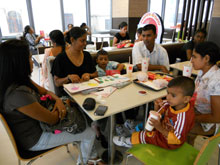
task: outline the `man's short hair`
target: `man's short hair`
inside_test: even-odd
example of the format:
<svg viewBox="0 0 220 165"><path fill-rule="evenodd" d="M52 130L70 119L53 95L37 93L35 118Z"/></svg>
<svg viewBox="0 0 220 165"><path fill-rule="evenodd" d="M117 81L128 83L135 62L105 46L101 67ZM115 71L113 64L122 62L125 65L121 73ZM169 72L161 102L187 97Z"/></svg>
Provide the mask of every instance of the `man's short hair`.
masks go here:
<svg viewBox="0 0 220 165"><path fill-rule="evenodd" d="M152 24L149 24L144 26L142 31L152 30L155 35L156 33L156 26Z"/></svg>
<svg viewBox="0 0 220 165"><path fill-rule="evenodd" d="M101 55L105 55L108 56L108 52L103 49L102 49L98 51L97 54L96 58L97 58Z"/></svg>
<svg viewBox="0 0 220 165"><path fill-rule="evenodd" d="M183 91L183 95L186 96L193 96L194 90L195 90L195 86L194 82L191 78L183 76L178 76L180 77L177 77L173 79L168 83L168 87L170 88L171 87L178 87L182 89Z"/></svg>
<svg viewBox="0 0 220 165"><path fill-rule="evenodd" d="M195 33L195 34L199 33L203 33L204 34L204 38L206 38L207 33L205 29L198 29Z"/></svg>

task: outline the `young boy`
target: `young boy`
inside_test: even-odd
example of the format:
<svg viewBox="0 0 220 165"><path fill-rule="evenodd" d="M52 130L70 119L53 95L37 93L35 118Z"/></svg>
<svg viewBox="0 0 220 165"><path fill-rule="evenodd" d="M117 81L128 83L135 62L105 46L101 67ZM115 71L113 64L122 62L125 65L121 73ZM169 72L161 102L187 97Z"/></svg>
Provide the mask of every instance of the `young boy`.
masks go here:
<svg viewBox="0 0 220 165"><path fill-rule="evenodd" d="M98 72L98 76L100 77L102 76L106 76L106 70L119 70L121 73L121 71L124 67L124 64L121 64L117 62L113 61L109 61L108 57L108 53L105 50L101 49L101 50L97 52L97 57L96 61L97 63L96 68Z"/></svg>
<svg viewBox="0 0 220 165"><path fill-rule="evenodd" d="M152 126L154 126L154 130L150 132L146 131L134 132L129 138L115 136L112 141L117 145L121 146L130 147L135 144L141 144L139 143L145 144L147 143L152 144L168 149L174 149L179 147L186 141L187 135L191 128L193 128L195 115L193 106L191 104L190 100L194 92L195 86L193 80L187 77L182 76L173 79L169 83L167 89L167 94L166 98L168 103L160 112L161 116L162 116L160 120L156 120L152 118L150 121ZM162 104L162 100L158 99L155 103L155 111L157 111Z"/></svg>

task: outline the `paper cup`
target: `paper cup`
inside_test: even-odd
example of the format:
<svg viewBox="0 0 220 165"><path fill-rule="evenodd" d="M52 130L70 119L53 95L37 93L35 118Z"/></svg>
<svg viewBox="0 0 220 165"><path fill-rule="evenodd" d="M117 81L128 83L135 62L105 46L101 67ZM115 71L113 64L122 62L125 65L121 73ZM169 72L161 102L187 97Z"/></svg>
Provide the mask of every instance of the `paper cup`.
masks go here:
<svg viewBox="0 0 220 165"><path fill-rule="evenodd" d="M133 64L128 64L126 68L126 72L129 78L130 77L132 76L133 68Z"/></svg>
<svg viewBox="0 0 220 165"><path fill-rule="evenodd" d="M185 65L183 69L183 76L190 77L191 77L192 70L192 66L189 66Z"/></svg>
<svg viewBox="0 0 220 165"><path fill-rule="evenodd" d="M151 125L150 124L150 119L152 118L158 120L160 119L160 114L157 112L152 110L152 112L151 110L148 118L148 119L146 123L145 128L147 131L152 131L154 127Z"/></svg>

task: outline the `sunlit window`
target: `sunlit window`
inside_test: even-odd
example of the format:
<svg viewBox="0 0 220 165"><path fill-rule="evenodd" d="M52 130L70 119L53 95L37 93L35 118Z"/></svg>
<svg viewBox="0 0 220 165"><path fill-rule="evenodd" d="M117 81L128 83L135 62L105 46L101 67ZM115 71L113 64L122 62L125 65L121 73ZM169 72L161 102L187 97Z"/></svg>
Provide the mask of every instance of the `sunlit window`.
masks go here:
<svg viewBox="0 0 220 165"><path fill-rule="evenodd" d="M93 33L95 33L99 31L103 31L110 30L111 26L111 17L110 13L111 7L111 0L92 0L90 1L91 13L91 28Z"/></svg>
<svg viewBox="0 0 220 165"><path fill-rule="evenodd" d="M64 6L64 15L65 23L65 27L67 30L67 25L69 24L73 24L75 26L79 26L83 23L86 23L86 1L84 0L63 0Z"/></svg>
<svg viewBox="0 0 220 165"><path fill-rule="evenodd" d="M62 30L61 12L60 5L60 0L32 0L32 5L33 13L35 28L35 33L38 34L43 30L46 36L47 35L53 30L56 29Z"/></svg>
<svg viewBox="0 0 220 165"><path fill-rule="evenodd" d="M4 36L13 36L24 33L23 32L23 29L26 24L29 24L28 14L27 11L26 0L9 0L5 1L2 1L0 7L0 24L3 37Z"/></svg>
<svg viewBox="0 0 220 165"><path fill-rule="evenodd" d="M164 28L172 28L170 27L174 26L175 21L176 17L175 15L176 9L176 0L168 0L170 1L166 1L165 15L164 20Z"/></svg>
<svg viewBox="0 0 220 165"><path fill-rule="evenodd" d="M151 0L150 3L150 12L154 12L161 16L162 6L162 0Z"/></svg>

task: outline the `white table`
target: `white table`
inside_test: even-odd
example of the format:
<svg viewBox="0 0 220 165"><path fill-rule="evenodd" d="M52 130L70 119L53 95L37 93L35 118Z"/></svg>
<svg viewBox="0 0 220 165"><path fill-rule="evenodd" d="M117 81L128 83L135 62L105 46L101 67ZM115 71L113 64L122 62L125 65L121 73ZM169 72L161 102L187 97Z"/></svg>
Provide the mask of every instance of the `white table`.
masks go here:
<svg viewBox="0 0 220 165"><path fill-rule="evenodd" d="M170 65L171 68L176 69L180 71L183 71L184 65L190 65L190 61L183 61L185 62L181 62L173 64ZM198 70L192 69L192 74L197 75L198 74Z"/></svg>
<svg viewBox="0 0 220 165"><path fill-rule="evenodd" d="M92 34L91 37L95 38L95 40L97 43L99 38L100 38L102 43L104 39L104 38L108 38L109 39L109 43L110 45L110 40L114 38L115 37L109 34Z"/></svg>
<svg viewBox="0 0 220 165"><path fill-rule="evenodd" d="M45 54L40 54L36 55L33 55L32 57L34 61L37 65L39 67L41 67L42 64L44 59Z"/></svg>
<svg viewBox="0 0 220 165"><path fill-rule="evenodd" d="M95 98L96 96L91 94L87 95L84 95L80 93L76 94L71 94L67 92L77 103L90 118L94 121L108 117L110 118L110 124L109 149L109 153L111 153L111 159L110 164L113 164L114 154L114 147L112 139L113 139L113 131L115 120L114 115L118 113L123 112L127 110L147 103L153 101L158 98L160 98L166 96L166 92L167 93L165 89L160 91L154 91L150 89L144 88L133 83L123 88L119 89L118 89L107 98L104 100L106 100L106 104L104 105L108 106L108 109L104 116L95 116L94 113L95 109L97 108L99 104L96 104L96 108L92 111L88 111L83 108L82 105L85 99L89 97ZM146 95L142 95L138 93L138 91L144 90L148 93ZM133 80L136 76L136 73L133 73L132 78Z"/></svg>
<svg viewBox="0 0 220 165"><path fill-rule="evenodd" d="M37 54L39 55L34 55L32 56L34 63L38 68L39 72L38 71L39 79L38 81L40 85L41 79L41 69L45 54Z"/></svg>

